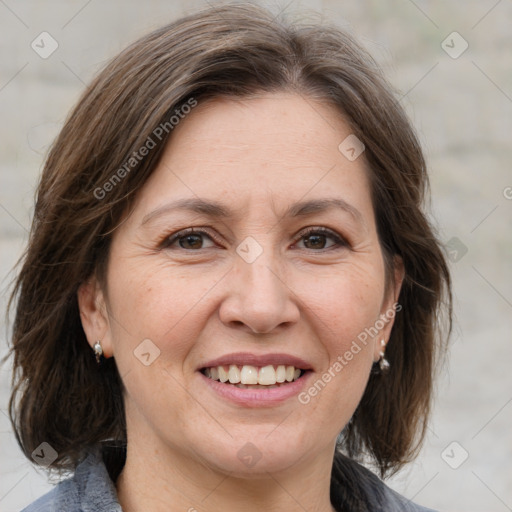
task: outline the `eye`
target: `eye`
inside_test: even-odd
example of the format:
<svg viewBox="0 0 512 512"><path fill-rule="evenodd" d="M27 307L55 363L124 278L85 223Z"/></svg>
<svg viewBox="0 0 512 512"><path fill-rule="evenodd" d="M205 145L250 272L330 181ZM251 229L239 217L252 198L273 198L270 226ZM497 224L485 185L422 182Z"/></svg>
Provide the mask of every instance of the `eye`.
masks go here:
<svg viewBox="0 0 512 512"><path fill-rule="evenodd" d="M177 248L188 250L198 250L214 246L212 236L207 233L206 231L193 228L187 228L189 229L182 230L168 237L162 242L161 247L166 249ZM205 237L212 242L212 245L205 246Z"/></svg>
<svg viewBox="0 0 512 512"><path fill-rule="evenodd" d="M339 247L345 247L348 245L345 240L334 232L326 228L320 227L313 227L301 233L299 243L303 242L304 247L298 247L313 250L318 250L329 249ZM329 240L332 242L329 245Z"/></svg>

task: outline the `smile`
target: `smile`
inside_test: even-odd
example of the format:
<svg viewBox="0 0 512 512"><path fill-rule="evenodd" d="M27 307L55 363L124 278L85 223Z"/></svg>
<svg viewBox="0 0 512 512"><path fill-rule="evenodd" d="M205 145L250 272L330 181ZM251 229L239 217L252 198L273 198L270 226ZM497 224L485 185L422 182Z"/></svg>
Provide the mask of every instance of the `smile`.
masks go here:
<svg viewBox="0 0 512 512"><path fill-rule="evenodd" d="M293 382L300 378L306 371L291 365L268 365L260 367L252 365L232 365L221 365L204 368L201 371L205 376L213 380L234 385L240 388L273 388Z"/></svg>

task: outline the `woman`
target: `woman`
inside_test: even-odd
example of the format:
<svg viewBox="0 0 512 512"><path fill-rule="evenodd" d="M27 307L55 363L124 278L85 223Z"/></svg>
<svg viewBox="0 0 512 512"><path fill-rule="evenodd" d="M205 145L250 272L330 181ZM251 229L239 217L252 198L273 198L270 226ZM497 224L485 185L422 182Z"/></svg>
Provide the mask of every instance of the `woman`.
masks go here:
<svg viewBox="0 0 512 512"><path fill-rule="evenodd" d="M259 7L233 5L202 10L143 37L110 62L84 93L52 148L40 182L31 237L11 301L17 300L13 339L15 381L10 412L20 446L30 459L51 469L74 470L74 475L25 510L30 511L290 510L341 511L426 511L393 491L359 462L373 463L382 478L397 471L417 454L428 423L434 369L445 346L437 314L445 308L449 333L451 314L450 278L442 250L421 208L428 181L421 149L409 123L374 62L349 35L328 26L287 26Z"/></svg>

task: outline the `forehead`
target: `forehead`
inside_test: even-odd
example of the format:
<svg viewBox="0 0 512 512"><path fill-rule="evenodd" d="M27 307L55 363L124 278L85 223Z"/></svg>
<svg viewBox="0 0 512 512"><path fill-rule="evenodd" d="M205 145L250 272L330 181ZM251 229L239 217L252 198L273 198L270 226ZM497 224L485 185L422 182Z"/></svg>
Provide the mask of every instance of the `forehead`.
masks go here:
<svg viewBox="0 0 512 512"><path fill-rule="evenodd" d="M199 104L174 128L158 166L140 193L139 206L142 211L166 200L185 197L207 197L225 200L234 208L268 204L277 205L338 194L344 200L351 203L368 215L372 211L366 165L363 154L353 162L347 159L338 147L351 133L350 127L335 107L299 95L282 93L268 93L249 98L215 98Z"/></svg>

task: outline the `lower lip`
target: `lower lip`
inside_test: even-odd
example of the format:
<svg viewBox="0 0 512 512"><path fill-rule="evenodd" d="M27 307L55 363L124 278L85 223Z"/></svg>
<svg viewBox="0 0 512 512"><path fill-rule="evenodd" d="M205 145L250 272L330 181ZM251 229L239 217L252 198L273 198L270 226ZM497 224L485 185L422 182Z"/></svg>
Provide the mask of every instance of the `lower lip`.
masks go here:
<svg viewBox="0 0 512 512"><path fill-rule="evenodd" d="M257 388L253 389L247 388L240 388L234 385L223 383L207 377L200 372L198 372L200 376L213 392L225 399L241 406L250 407L271 407L282 403L289 399L298 395L305 386L306 382L311 372L307 372L297 380L275 388Z"/></svg>

